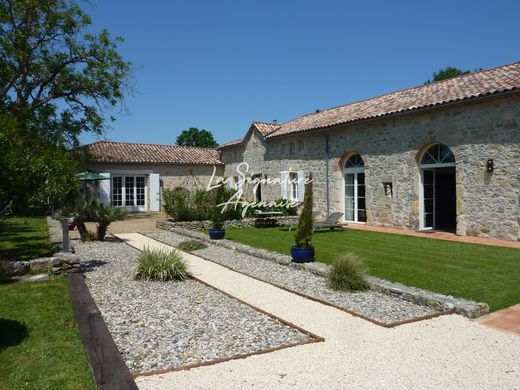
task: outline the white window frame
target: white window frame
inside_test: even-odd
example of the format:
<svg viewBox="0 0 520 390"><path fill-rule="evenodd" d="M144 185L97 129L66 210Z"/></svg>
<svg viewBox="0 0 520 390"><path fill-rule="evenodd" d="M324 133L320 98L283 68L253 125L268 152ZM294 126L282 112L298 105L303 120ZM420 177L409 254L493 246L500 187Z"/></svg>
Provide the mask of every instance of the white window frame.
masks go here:
<svg viewBox="0 0 520 390"><path fill-rule="evenodd" d="M298 190L299 182L298 173L296 172L292 172L292 170L289 174L288 179L290 186L288 189L289 194L287 198L290 200L294 200L298 201Z"/></svg>
<svg viewBox="0 0 520 390"><path fill-rule="evenodd" d="M148 199L147 195L148 191L148 181L146 175L138 174L133 174L119 173L111 175L111 186L110 197L112 205L113 203L113 197L114 187L113 183L115 178L121 178L122 183L121 192L121 205L115 207L120 207L130 211L146 211L148 208ZM145 194L144 199L144 205L137 205L137 177L144 177L144 190ZM133 205L126 205L126 195L127 191L126 184L126 177L133 177L133 181L134 185L131 191L133 191Z"/></svg>
<svg viewBox="0 0 520 390"><path fill-rule="evenodd" d="M358 174L362 173L365 174L365 214L366 212L367 203L366 198L366 176L365 172L364 167L350 167L344 169L343 174L344 185L343 186L344 218L346 222L361 224L366 224L366 221L359 221L358 195ZM346 185L345 175L352 174L354 175L353 186L354 192L353 196L354 200L354 208L353 206L354 219L352 220L347 219L346 198L346 193L345 189Z"/></svg>

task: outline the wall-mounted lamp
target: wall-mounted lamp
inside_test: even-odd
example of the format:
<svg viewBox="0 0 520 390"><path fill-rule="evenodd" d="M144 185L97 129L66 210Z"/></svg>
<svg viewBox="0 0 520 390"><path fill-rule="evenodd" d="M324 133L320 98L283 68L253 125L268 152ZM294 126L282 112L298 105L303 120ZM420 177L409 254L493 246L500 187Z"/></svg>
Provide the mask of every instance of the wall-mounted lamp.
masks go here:
<svg viewBox="0 0 520 390"><path fill-rule="evenodd" d="M487 159L486 166L487 173L488 172L493 172L494 170L494 160L492 159Z"/></svg>

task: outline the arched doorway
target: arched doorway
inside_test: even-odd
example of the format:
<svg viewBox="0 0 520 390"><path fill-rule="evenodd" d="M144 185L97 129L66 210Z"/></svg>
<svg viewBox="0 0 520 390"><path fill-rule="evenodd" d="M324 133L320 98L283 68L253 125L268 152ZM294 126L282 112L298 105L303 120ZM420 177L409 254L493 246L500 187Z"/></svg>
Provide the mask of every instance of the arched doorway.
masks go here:
<svg viewBox="0 0 520 390"><path fill-rule="evenodd" d="M357 222L362 223L366 222L366 210L365 187L365 183L364 162L360 155L354 153L346 162L344 167L345 201L345 220L349 222Z"/></svg>
<svg viewBox="0 0 520 390"><path fill-rule="evenodd" d="M456 175L455 168L456 166L455 157L452 151L447 145L441 144L436 144L429 147L422 156L420 162L420 173L421 177L420 194L420 229L427 230L439 230L452 232L456 232Z"/></svg>

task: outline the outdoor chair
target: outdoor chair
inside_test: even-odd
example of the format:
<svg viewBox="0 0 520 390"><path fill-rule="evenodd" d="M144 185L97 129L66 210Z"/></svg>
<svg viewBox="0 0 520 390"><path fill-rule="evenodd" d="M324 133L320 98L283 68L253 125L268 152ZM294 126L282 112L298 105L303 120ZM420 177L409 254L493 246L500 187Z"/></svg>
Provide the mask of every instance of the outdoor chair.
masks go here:
<svg viewBox="0 0 520 390"><path fill-rule="evenodd" d="M322 221L315 221L313 224L313 233L316 229L320 229L329 228L330 230L334 230L336 228L343 228L347 226L347 223L339 223L339 221L342 217L344 214L340 212L335 212L331 214L324 220Z"/></svg>
<svg viewBox="0 0 520 390"><path fill-rule="evenodd" d="M344 228L349 224L345 223L340 224L339 221L344 214L340 212L336 212L329 215L325 220L321 221L316 221L316 216L317 218L318 213L313 213L313 233L316 229L325 228L330 228L330 230L334 230L336 228ZM291 231L293 227L297 227L297 223L289 226L289 231Z"/></svg>

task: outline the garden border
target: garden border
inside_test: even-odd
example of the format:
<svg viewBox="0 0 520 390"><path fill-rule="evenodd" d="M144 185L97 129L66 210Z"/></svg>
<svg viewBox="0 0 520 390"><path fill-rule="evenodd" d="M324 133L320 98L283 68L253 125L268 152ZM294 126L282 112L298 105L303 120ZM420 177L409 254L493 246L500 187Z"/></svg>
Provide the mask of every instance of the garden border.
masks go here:
<svg viewBox="0 0 520 390"><path fill-rule="evenodd" d="M67 281L75 319L78 326L90 369L95 383L96 389L138 389L138 388L111 335L100 311L92 297L85 281L84 275L79 273L73 273L68 275Z"/></svg>
<svg viewBox="0 0 520 390"><path fill-rule="evenodd" d="M489 306L485 303L480 303L460 298L452 297L422 289L416 288L374 277L368 275L367 280L371 289L387 295L400 297L405 300L422 306L426 306L439 311L450 311L454 310L455 313L473 319L489 313ZM157 226L159 228L219 246L266 260L276 262L283 265L296 267L318 275L326 277L331 265L321 263L308 263L298 264L292 263L290 256L266 250L227 240L211 240L204 234L192 230L173 227L167 229Z"/></svg>
<svg viewBox="0 0 520 390"><path fill-rule="evenodd" d="M355 317L357 317L382 327L387 328L393 328L402 325L422 321L446 315L456 314L454 309L442 311L435 313L410 319L388 323L381 322L365 316L351 310L335 304L300 292L259 278L214 261L199 254L183 251L174 246L163 241L149 236L143 233L139 233L149 238L161 243L172 247L181 252L190 254L201 258L205 260L221 266L225 268L264 283L268 284L299 296L345 312Z"/></svg>
<svg viewBox="0 0 520 390"><path fill-rule="evenodd" d="M195 368L214 365L229 361L235 360L244 359L250 356L265 354L288 348L320 342L324 342L326 339L284 319L255 306L222 290L207 283L192 275L190 278L229 297L230 298L248 306L255 310L276 320L285 325L297 330L311 338L311 340L282 345L244 354L239 354L204 362L173 368L131 374L134 379L141 376L150 376L163 374L173 372L188 370ZM110 235L117 240L142 253L142 250L131 245L115 235ZM180 251L184 253L190 253L188 252Z"/></svg>

